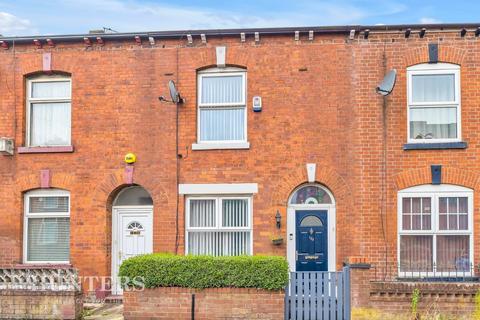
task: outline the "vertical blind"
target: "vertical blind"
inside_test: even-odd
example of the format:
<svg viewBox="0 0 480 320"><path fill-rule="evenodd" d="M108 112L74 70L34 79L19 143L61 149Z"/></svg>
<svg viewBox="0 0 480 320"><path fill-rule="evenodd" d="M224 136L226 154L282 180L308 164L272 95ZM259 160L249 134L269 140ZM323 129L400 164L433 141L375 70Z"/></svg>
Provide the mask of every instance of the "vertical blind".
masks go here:
<svg viewBox="0 0 480 320"><path fill-rule="evenodd" d="M27 261L42 261L46 262L65 261L69 261L70 218L66 217L56 218L28 218Z"/></svg>
<svg viewBox="0 0 480 320"><path fill-rule="evenodd" d="M200 108L200 121L201 125L200 130L200 139L203 141L214 141L237 140L245 140L245 107L237 108L224 108L212 107L210 108Z"/></svg>
<svg viewBox="0 0 480 320"><path fill-rule="evenodd" d="M200 77L201 84L199 116L200 120L200 128L199 137L201 141L242 141L246 139L245 134L245 94L243 75L237 75L215 76L204 76Z"/></svg>
<svg viewBox="0 0 480 320"><path fill-rule="evenodd" d="M201 102L202 105L229 103L242 104L244 100L243 97L243 75L236 75L234 76L203 76L202 79Z"/></svg>
<svg viewBox="0 0 480 320"><path fill-rule="evenodd" d="M251 254L251 230L245 230L245 228L250 228L250 212L248 199L226 199L219 198L215 199L189 199L189 225L187 226L188 238L187 250L189 254L200 255L213 255L215 256ZM244 230L237 230L241 228Z"/></svg>

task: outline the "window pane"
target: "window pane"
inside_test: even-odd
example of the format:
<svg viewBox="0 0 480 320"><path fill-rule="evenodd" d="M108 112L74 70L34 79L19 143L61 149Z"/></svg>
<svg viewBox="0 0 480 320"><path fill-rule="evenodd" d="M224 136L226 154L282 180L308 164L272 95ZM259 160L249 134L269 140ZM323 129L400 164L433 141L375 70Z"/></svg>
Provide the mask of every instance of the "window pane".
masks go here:
<svg viewBox="0 0 480 320"><path fill-rule="evenodd" d="M69 213L69 196L61 196L59 197L29 197L29 213L35 213L56 212L62 212Z"/></svg>
<svg viewBox="0 0 480 320"><path fill-rule="evenodd" d="M32 88L31 97L34 98L50 99L53 98L64 98L69 99L71 95L70 85L70 81L54 81L52 82L32 82L31 90Z"/></svg>
<svg viewBox="0 0 480 320"><path fill-rule="evenodd" d="M467 197L460 197L458 198L459 204L459 208L458 212L461 213L468 213L468 204Z"/></svg>
<svg viewBox="0 0 480 320"><path fill-rule="evenodd" d="M200 79L202 79L201 104L219 103L236 103L243 104L243 83L241 75L236 75L234 76L221 76L211 77L205 76Z"/></svg>
<svg viewBox="0 0 480 320"><path fill-rule="evenodd" d="M421 198L412 198L412 213L421 213Z"/></svg>
<svg viewBox="0 0 480 320"><path fill-rule="evenodd" d="M445 197L440 197L439 200L439 212L442 213L447 213L447 198Z"/></svg>
<svg viewBox="0 0 480 320"><path fill-rule="evenodd" d="M439 229L442 230L447 230L448 226L447 218L448 216L444 214L440 214L442 215L439 215Z"/></svg>
<svg viewBox="0 0 480 320"><path fill-rule="evenodd" d="M216 213L215 207L216 201L212 199L213 200L190 200L190 227L216 227Z"/></svg>
<svg viewBox="0 0 480 320"><path fill-rule="evenodd" d="M310 185L299 188L293 195L290 201L291 204L313 204L311 205L320 204L331 204L332 200L327 192L321 187L312 185Z"/></svg>
<svg viewBox="0 0 480 320"><path fill-rule="evenodd" d="M422 198L422 213L431 213L431 198Z"/></svg>
<svg viewBox="0 0 480 320"><path fill-rule="evenodd" d="M403 231L404 230L411 230L411 215L403 215L402 222Z"/></svg>
<svg viewBox="0 0 480 320"><path fill-rule="evenodd" d="M189 232L188 237L188 253L195 255L211 255L215 256L236 255L247 255L251 254L250 247L250 231L241 231L237 232Z"/></svg>
<svg viewBox="0 0 480 320"><path fill-rule="evenodd" d="M62 261L69 261L69 249L70 243L69 218L29 218L28 221L27 257L28 261L43 261L47 262Z"/></svg>
<svg viewBox="0 0 480 320"><path fill-rule="evenodd" d="M200 108L200 141L216 141L239 140L245 140L245 107L240 108Z"/></svg>
<svg viewBox="0 0 480 320"><path fill-rule="evenodd" d="M248 199L228 199L223 201L223 218L222 225L225 227L249 227L249 220Z"/></svg>
<svg viewBox="0 0 480 320"><path fill-rule="evenodd" d="M410 108L410 135L411 139L452 139L457 138L457 122L456 107L447 107L445 108Z"/></svg>
<svg viewBox="0 0 480 320"><path fill-rule="evenodd" d="M422 230L431 230L431 215L423 215L422 218Z"/></svg>
<svg viewBox="0 0 480 320"><path fill-rule="evenodd" d="M135 186L133 187L128 187L120 191L120 192L113 202L113 206L125 206L132 205L130 206L145 205L153 205L153 201L149 193L143 188L139 186Z"/></svg>
<svg viewBox="0 0 480 320"><path fill-rule="evenodd" d="M421 230L421 224L422 216L417 214L416 215L412 215L412 230Z"/></svg>
<svg viewBox="0 0 480 320"><path fill-rule="evenodd" d="M403 198L402 201L402 212L405 213L411 213L411 198Z"/></svg>
<svg viewBox="0 0 480 320"><path fill-rule="evenodd" d="M459 217L455 214L451 214L447 217L449 217L448 222L449 220L449 230L457 230L458 228L457 221L457 217Z"/></svg>
<svg viewBox="0 0 480 320"><path fill-rule="evenodd" d="M451 213L456 213L458 212L457 207L457 198L455 197L449 197L448 200L448 212Z"/></svg>
<svg viewBox="0 0 480 320"><path fill-rule="evenodd" d="M470 271L470 259L469 236L465 235L456 235L440 236L437 236L437 271L442 272Z"/></svg>
<svg viewBox="0 0 480 320"><path fill-rule="evenodd" d="M454 74L443 74L441 75L416 75L412 76L412 98L414 102L436 102L455 101L455 78Z"/></svg>
<svg viewBox="0 0 480 320"><path fill-rule="evenodd" d="M30 142L30 146L50 146L61 145L63 146L70 145L71 125L71 108L70 103L49 103L41 104L35 103L31 105L31 119Z"/></svg>
<svg viewBox="0 0 480 320"><path fill-rule="evenodd" d="M459 230L467 230L468 228L468 215L459 215Z"/></svg>
<svg viewBox="0 0 480 320"><path fill-rule="evenodd" d="M410 235L406 236L402 235L400 238L400 272L407 272L413 271L420 272L425 272L432 271L432 261L433 257L432 252L433 245L432 236L428 236L420 235L422 236Z"/></svg>

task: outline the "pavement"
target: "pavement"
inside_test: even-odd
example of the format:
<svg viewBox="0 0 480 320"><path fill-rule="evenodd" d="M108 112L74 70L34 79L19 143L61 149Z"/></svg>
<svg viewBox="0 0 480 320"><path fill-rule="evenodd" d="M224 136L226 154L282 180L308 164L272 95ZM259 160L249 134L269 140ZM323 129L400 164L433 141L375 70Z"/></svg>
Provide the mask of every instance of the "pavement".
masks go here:
<svg viewBox="0 0 480 320"><path fill-rule="evenodd" d="M85 303L84 306L83 318L81 319L88 320L95 320L99 319L106 320L124 320L123 313L123 304L107 303Z"/></svg>

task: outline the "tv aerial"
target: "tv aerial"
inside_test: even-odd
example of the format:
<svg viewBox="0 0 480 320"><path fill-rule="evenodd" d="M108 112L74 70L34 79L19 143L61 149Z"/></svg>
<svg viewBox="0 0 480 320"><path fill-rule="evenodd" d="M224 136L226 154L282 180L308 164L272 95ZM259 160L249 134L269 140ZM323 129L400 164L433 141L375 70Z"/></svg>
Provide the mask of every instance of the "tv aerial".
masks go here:
<svg viewBox="0 0 480 320"><path fill-rule="evenodd" d="M386 96L390 94L393 90L395 86L397 73L396 69L391 69L385 76L383 80L376 88L376 92L380 94L381 95Z"/></svg>

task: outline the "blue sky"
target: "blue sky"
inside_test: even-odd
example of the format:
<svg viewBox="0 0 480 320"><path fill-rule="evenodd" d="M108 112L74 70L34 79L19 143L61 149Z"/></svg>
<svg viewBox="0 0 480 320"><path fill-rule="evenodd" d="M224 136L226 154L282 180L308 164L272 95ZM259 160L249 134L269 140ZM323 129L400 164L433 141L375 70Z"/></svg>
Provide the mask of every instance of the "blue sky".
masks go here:
<svg viewBox="0 0 480 320"><path fill-rule="evenodd" d="M10 36L21 35L86 33L90 30L108 27L121 32L173 30L184 29L305 26L317 26L359 24L381 24L473 22L480 22L480 1L425 0L421 1L371 0L316 1L304 0L260 0L190 1L186 0L166 1L140 0L49 0L45 1L35 0L0 0L0 34Z"/></svg>

